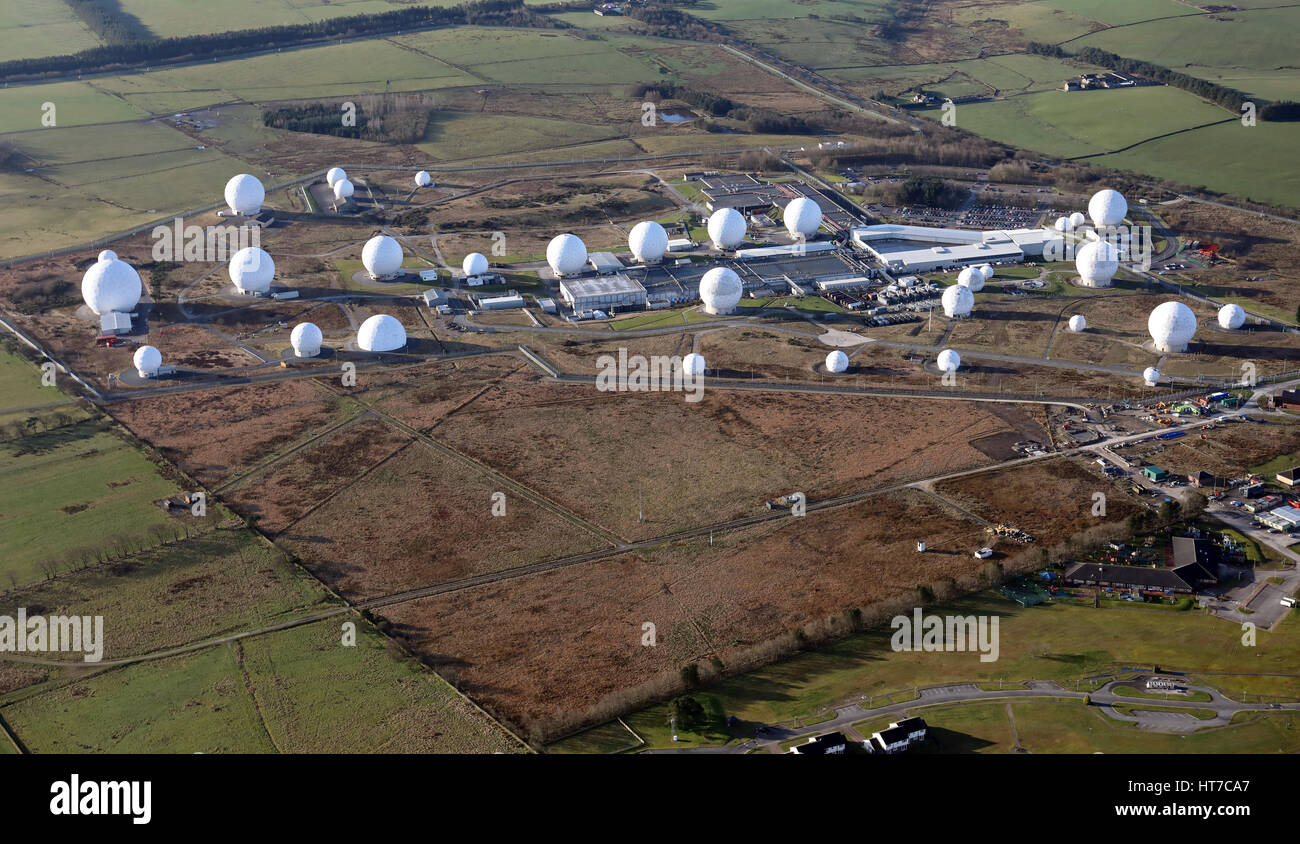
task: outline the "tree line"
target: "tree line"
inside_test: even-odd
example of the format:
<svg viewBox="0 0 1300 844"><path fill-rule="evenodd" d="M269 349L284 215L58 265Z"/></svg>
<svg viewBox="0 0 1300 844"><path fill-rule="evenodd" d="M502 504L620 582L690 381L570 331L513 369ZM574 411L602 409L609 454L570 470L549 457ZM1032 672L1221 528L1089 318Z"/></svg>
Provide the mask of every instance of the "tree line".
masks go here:
<svg viewBox="0 0 1300 844"><path fill-rule="evenodd" d="M215 33L113 43L72 54L12 60L0 62L0 81L68 73L86 73L209 58L236 53L292 46L319 41L353 37L398 30L452 25L558 27L559 23L526 7L523 0L476 0L461 5L444 7L416 6L379 13L340 17L314 22Z"/></svg>
<svg viewBox="0 0 1300 844"><path fill-rule="evenodd" d="M122 9L118 0L64 0L72 13L85 24L87 28L107 44L114 45L129 44L154 38L153 33L135 16Z"/></svg>

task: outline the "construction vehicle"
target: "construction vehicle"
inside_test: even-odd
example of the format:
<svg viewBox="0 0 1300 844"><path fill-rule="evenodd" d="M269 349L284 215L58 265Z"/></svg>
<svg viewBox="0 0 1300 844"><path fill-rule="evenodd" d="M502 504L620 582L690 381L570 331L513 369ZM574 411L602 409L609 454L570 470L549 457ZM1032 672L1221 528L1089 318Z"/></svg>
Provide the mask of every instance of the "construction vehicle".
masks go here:
<svg viewBox="0 0 1300 844"><path fill-rule="evenodd" d="M95 342L97 347L111 348L124 344L126 341L116 335L102 335L97 337Z"/></svg>

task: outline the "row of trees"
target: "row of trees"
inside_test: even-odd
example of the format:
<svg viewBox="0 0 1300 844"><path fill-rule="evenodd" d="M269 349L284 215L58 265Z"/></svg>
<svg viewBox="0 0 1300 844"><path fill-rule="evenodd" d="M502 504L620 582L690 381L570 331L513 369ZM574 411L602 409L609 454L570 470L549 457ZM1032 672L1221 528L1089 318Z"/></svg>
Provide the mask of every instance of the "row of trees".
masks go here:
<svg viewBox="0 0 1300 844"><path fill-rule="evenodd" d="M357 99L355 118L345 126L339 104L335 102L288 106L265 110L262 117L265 126L284 130L398 144L413 143L423 139L435 106L431 97L419 94L398 94L394 95L367 95Z"/></svg>
<svg viewBox="0 0 1300 844"><path fill-rule="evenodd" d="M116 0L65 0L68 7L91 31L107 44L114 45L130 44L154 38L153 33L135 16L124 11Z"/></svg>
<svg viewBox="0 0 1300 844"><path fill-rule="evenodd" d="M0 62L0 81L57 74L85 73L208 58L250 51L288 47L301 44L408 29L455 25L557 27L557 22L526 7L523 0L477 0L462 5L445 7L413 6L388 12L340 17L315 22L238 30L221 33L113 43L72 54L12 60Z"/></svg>

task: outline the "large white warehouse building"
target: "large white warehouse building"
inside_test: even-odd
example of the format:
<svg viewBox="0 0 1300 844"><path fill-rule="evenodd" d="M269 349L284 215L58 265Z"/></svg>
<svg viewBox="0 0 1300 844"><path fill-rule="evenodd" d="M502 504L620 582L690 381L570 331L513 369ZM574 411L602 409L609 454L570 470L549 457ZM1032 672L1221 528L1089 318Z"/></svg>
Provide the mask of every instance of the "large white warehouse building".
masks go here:
<svg viewBox="0 0 1300 844"><path fill-rule="evenodd" d="M871 254L891 272L916 273L976 265L1010 262L1041 258L1048 241L1061 236L1056 232L1048 229L1028 228L999 231L983 231L888 224L854 227L851 231L851 242L858 248Z"/></svg>
<svg viewBox="0 0 1300 844"><path fill-rule="evenodd" d="M612 308L644 307L647 300L646 288L639 282L621 273L588 278L570 279L561 279L559 286L561 295L566 304L575 312L598 310L607 311Z"/></svg>

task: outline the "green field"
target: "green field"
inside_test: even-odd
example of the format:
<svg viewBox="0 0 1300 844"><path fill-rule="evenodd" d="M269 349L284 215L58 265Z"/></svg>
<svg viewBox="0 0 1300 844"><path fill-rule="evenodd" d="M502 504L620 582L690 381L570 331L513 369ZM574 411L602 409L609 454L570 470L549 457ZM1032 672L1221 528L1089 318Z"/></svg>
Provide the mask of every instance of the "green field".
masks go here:
<svg viewBox="0 0 1300 844"><path fill-rule="evenodd" d="M8 695L8 703L0 703L0 714L31 752L243 753L452 752L516 752L524 749L435 675L412 660L392 654L382 638L359 622L355 648L340 645L340 622L326 621L154 662L142 663Z"/></svg>
<svg viewBox="0 0 1300 844"><path fill-rule="evenodd" d="M569 145L617 138L621 134L610 127L542 117L440 111L430 120L424 140L416 147L435 159L446 160L485 157L527 150L550 149Z"/></svg>
<svg viewBox="0 0 1300 844"><path fill-rule="evenodd" d="M4 48L2 54L5 60L41 57L75 52L101 46L101 42L71 11L65 3L46 0L6 0L0 7L0 43Z"/></svg>
<svg viewBox="0 0 1300 844"><path fill-rule="evenodd" d="M151 502L179 492L137 448L118 436L103 419L94 418L51 431L0 444L0 471L8 481L0 490L0 531L5 539L5 561L0 576L5 584L29 583L43 576L39 562L51 558L61 558L76 548L101 545L122 534L141 542L150 540L151 527L168 524L171 518Z"/></svg>
<svg viewBox="0 0 1300 844"><path fill-rule="evenodd" d="M305 23L343 16L380 13L402 8L408 4L386 0L227 0L222 3L220 16L211 13L212 5L201 0L116 0L122 11L138 18L157 36L161 38L194 34L208 34L233 30ZM422 5L453 5L452 0L422 0Z"/></svg>
<svg viewBox="0 0 1300 844"><path fill-rule="evenodd" d="M56 387L42 385L42 371L33 364L15 354L0 348L0 423L21 421L31 416L44 417L53 407L71 415L85 415L73 406L74 399Z"/></svg>

